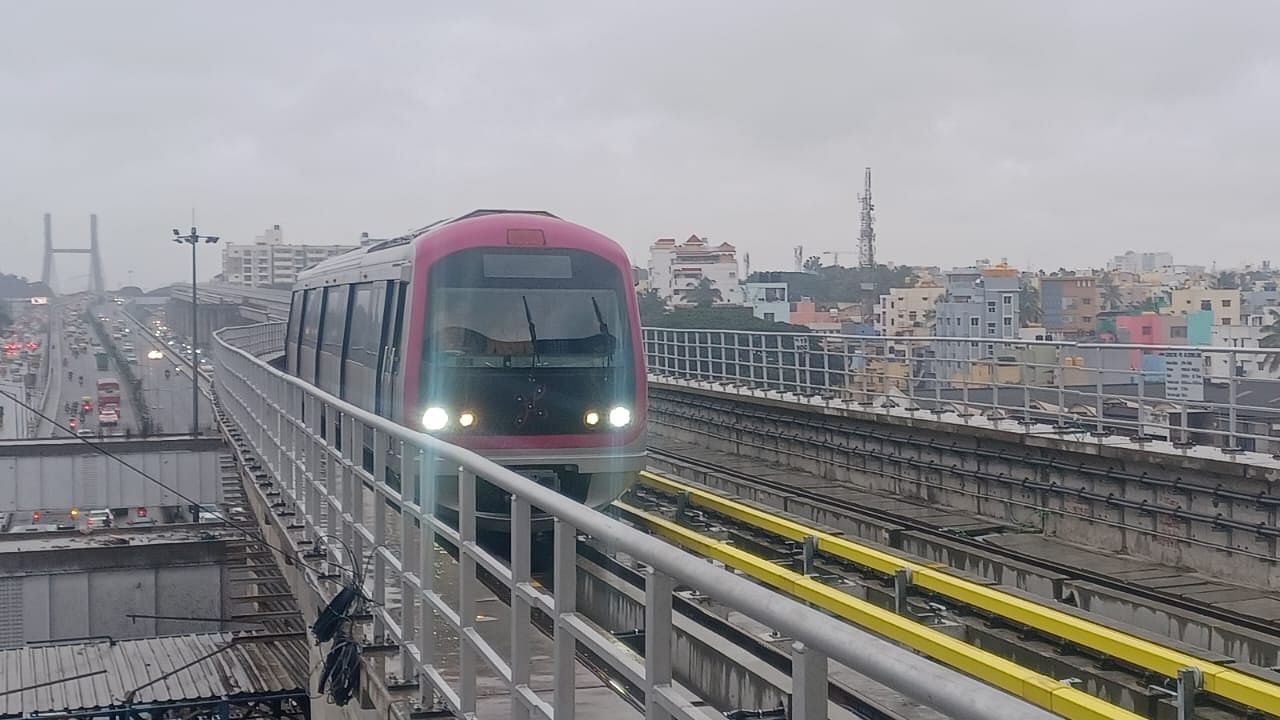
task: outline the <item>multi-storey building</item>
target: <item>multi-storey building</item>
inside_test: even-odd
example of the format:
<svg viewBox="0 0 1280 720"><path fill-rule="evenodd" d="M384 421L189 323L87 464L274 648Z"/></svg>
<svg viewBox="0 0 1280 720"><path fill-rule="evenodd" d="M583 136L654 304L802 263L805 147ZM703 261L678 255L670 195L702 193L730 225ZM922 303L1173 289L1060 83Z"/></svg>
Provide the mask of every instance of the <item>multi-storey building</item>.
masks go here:
<svg viewBox="0 0 1280 720"><path fill-rule="evenodd" d="M671 238L659 239L651 245L649 263L650 287L672 306L687 306L695 303L688 298L704 277L719 291L719 303L741 305L743 296L739 280L739 269L734 246L728 243L712 246L704 239L692 234L682 245Z"/></svg>
<svg viewBox="0 0 1280 720"><path fill-rule="evenodd" d="M1084 337L1094 332L1096 315L1102 307L1095 277L1076 275L1048 276L1039 278L1040 302L1043 315L1042 323L1046 329L1067 339L1074 339Z"/></svg>
<svg viewBox="0 0 1280 720"><path fill-rule="evenodd" d="M1203 284L1197 283L1171 291L1171 303L1168 310L1171 314L1185 315L1201 311L1212 311L1213 325L1232 326L1241 325L1242 292L1238 289L1224 289L1210 288Z"/></svg>
<svg viewBox="0 0 1280 720"><path fill-rule="evenodd" d="M252 244L226 243L222 249L222 273L226 282L247 287L267 287L292 285L298 272L327 258L356 249L357 245L293 245L284 243L282 230L278 224L255 238Z"/></svg>
<svg viewBox="0 0 1280 720"><path fill-rule="evenodd" d="M880 296L874 319L876 334L886 336L928 336L934 333L936 314L935 303L945 295L943 289L937 286L920 286L907 288L890 288L888 293Z"/></svg>
<svg viewBox="0 0 1280 720"><path fill-rule="evenodd" d="M1124 254L1116 256L1107 262L1107 271L1120 271L1138 274L1145 272L1157 271L1172 266L1173 260L1172 254L1167 252L1149 252L1137 253L1133 251L1129 251Z"/></svg>
<svg viewBox="0 0 1280 720"><path fill-rule="evenodd" d="M965 338L968 342L947 341L939 343L934 352L939 361L935 364L936 377L943 381L966 376L973 368L972 360L1002 356L1008 353L1010 345L995 340L1016 341L1020 326L1020 278L1017 270L1002 263L980 269L975 267L956 269L945 273L945 298L936 303L935 335L947 338Z"/></svg>
<svg viewBox="0 0 1280 720"><path fill-rule="evenodd" d="M752 312L755 317L770 321L783 322L791 322L791 305L788 295L788 282L747 282L745 286L745 302L752 308Z"/></svg>

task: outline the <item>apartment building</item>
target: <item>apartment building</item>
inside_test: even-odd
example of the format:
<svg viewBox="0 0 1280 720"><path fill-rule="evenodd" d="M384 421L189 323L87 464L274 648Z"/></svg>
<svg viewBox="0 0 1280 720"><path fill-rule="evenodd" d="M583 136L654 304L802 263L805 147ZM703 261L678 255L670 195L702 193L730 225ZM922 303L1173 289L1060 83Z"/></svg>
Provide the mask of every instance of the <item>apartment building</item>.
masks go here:
<svg viewBox="0 0 1280 720"><path fill-rule="evenodd" d="M1094 332L1096 315L1101 310L1101 300L1095 278L1091 276L1068 275L1064 276L1048 276L1039 278L1040 300L1043 315L1042 323L1046 329L1067 339L1075 339L1088 336Z"/></svg>
<svg viewBox="0 0 1280 720"><path fill-rule="evenodd" d="M887 293L880 296L873 320L877 335L900 337L907 336L925 337L934 334L936 315L935 303L944 296L943 288L935 286L892 288Z"/></svg>
<svg viewBox="0 0 1280 720"><path fill-rule="evenodd" d="M236 243L227 243L222 246L222 273L226 282L247 287L266 287L291 285L300 271L330 257L343 254L355 249L359 245L293 245L285 243L280 225L275 225L256 237L252 244Z"/></svg>
<svg viewBox="0 0 1280 720"><path fill-rule="evenodd" d="M743 305L743 296L735 247L727 242L712 246L706 239L692 234L685 242L679 244L672 238L659 239L650 246L649 279L650 287L672 306L687 306L695 303L687 296L705 278L720 292L719 302L725 304Z"/></svg>

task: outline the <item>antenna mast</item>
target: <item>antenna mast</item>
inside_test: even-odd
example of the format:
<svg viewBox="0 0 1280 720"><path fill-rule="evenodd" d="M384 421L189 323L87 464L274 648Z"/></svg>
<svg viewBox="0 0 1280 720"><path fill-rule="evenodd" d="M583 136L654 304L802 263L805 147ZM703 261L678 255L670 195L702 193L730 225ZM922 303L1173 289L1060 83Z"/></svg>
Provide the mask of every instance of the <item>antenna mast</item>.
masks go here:
<svg viewBox="0 0 1280 720"><path fill-rule="evenodd" d="M859 197L861 204L859 244L858 244L859 266L865 268L874 268L876 264L875 254L874 205L872 199L872 169L868 166L865 170L865 190Z"/></svg>

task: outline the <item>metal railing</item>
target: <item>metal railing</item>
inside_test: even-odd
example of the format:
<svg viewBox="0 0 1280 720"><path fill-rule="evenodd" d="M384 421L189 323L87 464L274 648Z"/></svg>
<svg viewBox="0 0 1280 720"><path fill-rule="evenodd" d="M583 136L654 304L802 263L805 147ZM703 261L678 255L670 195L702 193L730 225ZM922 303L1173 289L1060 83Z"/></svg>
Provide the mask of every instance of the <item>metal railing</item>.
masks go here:
<svg viewBox="0 0 1280 720"><path fill-rule="evenodd" d="M826 718L828 662L842 664L954 718L1050 718L1049 713L735 575L584 506L470 452L363 411L267 365L247 350L272 350L283 329L279 323L220 330L214 337L218 402L271 475L314 547L329 547L329 537L341 538L357 557L371 557L365 587L373 618L369 637L384 638L399 649L400 678L417 679L425 701L439 700L461 717L476 711L476 669L483 662L510 690L514 717L574 718L576 650L581 645L643 693L647 718L716 718L672 679L672 593L677 585L689 587L792 638L792 718ZM587 535L646 565L645 652L641 659L577 612L573 590L549 594L531 580L531 508L554 517L553 576L555 589L576 588L578 537ZM511 494L511 564L506 564L477 542L475 519L477 477ZM482 571L503 583L510 592L512 619L508 654L488 642L477 630L477 573ZM550 704L530 690L531 614L535 608L553 620L554 692ZM436 480L445 470L459 478L458 528L435 515ZM435 577L440 541L458 547L459 573L456 602L451 604ZM457 634L459 666L451 683L439 665L437 622L444 622ZM318 590L325 586L317 575L308 572L308 582Z"/></svg>
<svg viewBox="0 0 1280 720"><path fill-rule="evenodd" d="M1085 432L1097 437L1124 435L1138 441L1165 440L1180 446L1213 446L1228 452L1253 451L1280 456L1280 349L1052 342L987 338L862 336L812 333L780 333L644 328L647 368L653 376L735 385L747 391L775 391L880 409L897 408L960 419L978 416L1029 431Z"/></svg>

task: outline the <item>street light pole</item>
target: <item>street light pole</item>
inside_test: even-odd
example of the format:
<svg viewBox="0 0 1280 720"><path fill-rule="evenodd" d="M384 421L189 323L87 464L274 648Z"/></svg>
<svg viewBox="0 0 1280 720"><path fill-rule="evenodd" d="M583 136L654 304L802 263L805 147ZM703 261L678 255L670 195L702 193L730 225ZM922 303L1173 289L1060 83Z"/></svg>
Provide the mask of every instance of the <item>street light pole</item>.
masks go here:
<svg viewBox="0 0 1280 720"><path fill-rule="evenodd" d="M192 318L191 335L192 397L192 421L191 432L194 437L199 431L199 390L198 386L199 372L199 363L197 351L198 339L198 299L196 253L196 245L200 243L213 244L219 242L219 237L200 235L196 227L192 226L188 235L183 236L177 228L173 229L173 241L180 244L191 244L191 266L192 270L191 285Z"/></svg>

